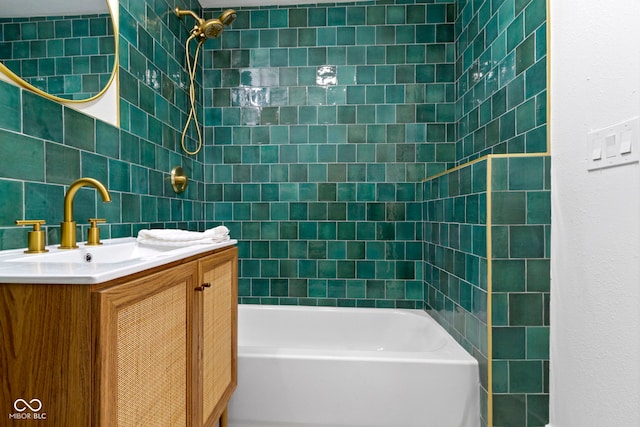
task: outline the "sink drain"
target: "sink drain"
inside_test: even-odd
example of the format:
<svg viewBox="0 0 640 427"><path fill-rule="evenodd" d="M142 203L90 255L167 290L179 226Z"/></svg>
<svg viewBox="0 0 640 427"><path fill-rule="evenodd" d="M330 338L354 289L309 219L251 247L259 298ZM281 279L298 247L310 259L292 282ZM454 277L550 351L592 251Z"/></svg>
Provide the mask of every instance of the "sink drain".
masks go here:
<svg viewBox="0 0 640 427"><path fill-rule="evenodd" d="M92 262L93 259L93 255L90 253L86 253L84 257L85 261L88 262Z"/></svg>

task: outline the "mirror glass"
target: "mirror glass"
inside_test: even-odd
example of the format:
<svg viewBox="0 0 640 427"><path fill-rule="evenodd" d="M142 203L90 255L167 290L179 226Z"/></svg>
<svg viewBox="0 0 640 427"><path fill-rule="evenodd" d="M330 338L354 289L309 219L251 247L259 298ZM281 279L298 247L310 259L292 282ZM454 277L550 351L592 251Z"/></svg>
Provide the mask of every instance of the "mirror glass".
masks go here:
<svg viewBox="0 0 640 427"><path fill-rule="evenodd" d="M114 75L116 60L116 44L111 14L106 0L0 0L0 69L15 82L37 92L61 101L82 102L94 99L104 91Z"/></svg>

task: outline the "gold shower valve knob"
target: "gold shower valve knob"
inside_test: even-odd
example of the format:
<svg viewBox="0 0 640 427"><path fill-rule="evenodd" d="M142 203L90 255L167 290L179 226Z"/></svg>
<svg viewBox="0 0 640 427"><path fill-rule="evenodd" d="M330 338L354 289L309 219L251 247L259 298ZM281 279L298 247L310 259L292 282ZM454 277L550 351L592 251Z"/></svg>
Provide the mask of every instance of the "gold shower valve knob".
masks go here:
<svg viewBox="0 0 640 427"><path fill-rule="evenodd" d="M15 223L16 225L23 226L29 225L33 226L33 230L28 233L28 249L23 252L25 253L43 253L49 250L45 249L46 243L46 237L45 233L41 228L41 226L47 223L43 220L16 220Z"/></svg>

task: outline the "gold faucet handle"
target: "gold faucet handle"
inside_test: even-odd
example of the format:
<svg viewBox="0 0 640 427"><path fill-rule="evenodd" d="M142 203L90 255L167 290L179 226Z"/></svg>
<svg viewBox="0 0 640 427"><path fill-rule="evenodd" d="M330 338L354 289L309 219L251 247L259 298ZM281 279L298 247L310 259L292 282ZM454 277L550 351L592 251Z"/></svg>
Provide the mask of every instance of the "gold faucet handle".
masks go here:
<svg viewBox="0 0 640 427"><path fill-rule="evenodd" d="M92 246L103 245L100 241L100 230L97 226L98 223L105 223L107 219L97 218L89 218L88 220L90 224L90 228L88 230L87 242L86 245L88 246Z"/></svg>
<svg viewBox="0 0 640 427"><path fill-rule="evenodd" d="M29 225L33 226L33 230L28 233L28 249L23 252L27 253L43 253L49 250L45 249L46 243L46 237L45 233L41 228L41 226L47 223L43 220L16 220L14 224L21 226L25 226Z"/></svg>

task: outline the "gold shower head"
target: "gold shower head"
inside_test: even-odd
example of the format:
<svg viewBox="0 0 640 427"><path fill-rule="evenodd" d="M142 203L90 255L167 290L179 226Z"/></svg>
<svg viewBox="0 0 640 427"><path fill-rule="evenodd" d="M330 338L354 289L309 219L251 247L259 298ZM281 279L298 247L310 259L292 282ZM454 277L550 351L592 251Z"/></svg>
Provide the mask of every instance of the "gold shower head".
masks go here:
<svg viewBox="0 0 640 427"><path fill-rule="evenodd" d="M226 26L227 26L234 22L236 18L237 14L235 10L231 9L227 9L218 17L219 21Z"/></svg>
<svg viewBox="0 0 640 427"><path fill-rule="evenodd" d="M175 11L176 15L180 18L185 15L190 15L198 22L191 31L192 35L201 40L205 40L208 38L217 38L224 29L224 25L229 25L236 19L236 11L232 9L225 10L220 16L219 18L210 19L205 21L204 19L199 17L191 10L183 10L176 7Z"/></svg>

